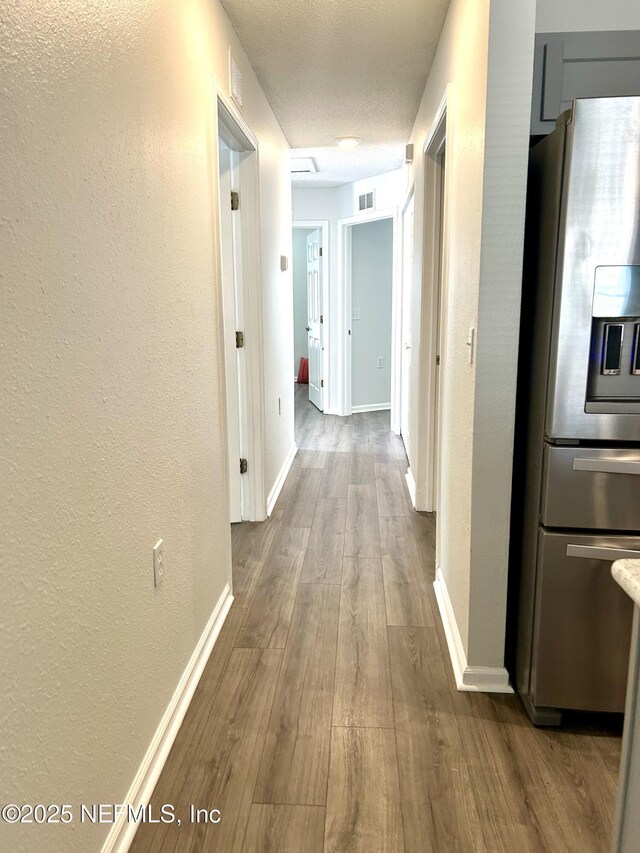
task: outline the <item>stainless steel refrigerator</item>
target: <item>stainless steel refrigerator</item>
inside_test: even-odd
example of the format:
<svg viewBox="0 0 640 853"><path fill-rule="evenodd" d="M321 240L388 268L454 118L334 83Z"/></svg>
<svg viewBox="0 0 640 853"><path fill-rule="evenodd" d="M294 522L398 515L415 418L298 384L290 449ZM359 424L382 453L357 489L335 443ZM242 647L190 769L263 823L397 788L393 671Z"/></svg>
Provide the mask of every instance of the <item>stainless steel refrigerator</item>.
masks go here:
<svg viewBox="0 0 640 853"><path fill-rule="evenodd" d="M518 548L511 565L517 603L515 676L517 686L531 719L538 724L559 724L562 710L624 711L632 603L610 576L611 561L623 557L640 557L640 97L577 100L559 119L556 130L532 148L529 173L518 415L522 465L515 467L513 529Z"/></svg>

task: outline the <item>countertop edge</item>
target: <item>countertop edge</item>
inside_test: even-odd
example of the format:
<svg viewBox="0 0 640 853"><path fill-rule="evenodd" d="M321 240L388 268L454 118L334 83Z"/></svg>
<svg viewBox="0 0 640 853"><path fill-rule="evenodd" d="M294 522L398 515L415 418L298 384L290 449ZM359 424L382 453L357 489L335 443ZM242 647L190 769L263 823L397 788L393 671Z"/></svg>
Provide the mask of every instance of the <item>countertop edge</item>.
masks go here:
<svg viewBox="0 0 640 853"><path fill-rule="evenodd" d="M640 559L621 559L613 563L611 569L612 576L633 601L636 606L640 606Z"/></svg>

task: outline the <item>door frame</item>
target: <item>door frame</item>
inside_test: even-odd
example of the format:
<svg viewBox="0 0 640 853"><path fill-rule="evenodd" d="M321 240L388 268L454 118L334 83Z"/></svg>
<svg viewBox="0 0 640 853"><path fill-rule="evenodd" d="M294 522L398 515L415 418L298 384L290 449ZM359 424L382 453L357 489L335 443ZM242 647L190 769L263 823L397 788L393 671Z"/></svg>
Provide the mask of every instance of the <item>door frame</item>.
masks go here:
<svg viewBox="0 0 640 853"><path fill-rule="evenodd" d="M212 87L212 103L211 114L213 211L216 294L218 307L219 357L225 364L225 327L222 294L222 269L218 138L222 138L224 142L247 155L240 158L239 173L241 200L239 211L242 238L240 248L242 276L241 297L245 337L244 360L238 362L239 406L241 446L246 453L249 465L242 484L242 520L261 521L267 517L264 478L264 398L262 306L261 245L259 181L259 148L257 139L218 79L214 79ZM221 370L224 403L223 430L225 446L225 469L227 502L229 494L229 464L228 441L229 417L225 370ZM226 513L230 517L229 505Z"/></svg>
<svg viewBox="0 0 640 853"><path fill-rule="evenodd" d="M351 269L352 253L352 226L360 224L387 219L392 219L392 305L391 328L391 380L390 401L392 430L398 435L399 427L398 394L399 372L401 361L399 355L400 335L398 334L400 285L399 280L399 248L398 207L369 211L338 220L338 279L337 300L340 310L337 360L338 364L338 389L337 398L340 415L347 416L352 414L352 337L350 333L352 322L352 273Z"/></svg>
<svg viewBox="0 0 640 853"><path fill-rule="evenodd" d="M409 287L410 295L413 290L413 272L415 268L415 256L412 252L412 269L409 281L405 283L405 249L407 241L404 226L404 218L409 205L413 200L414 208L414 232L413 243L415 249L415 184L412 183L406 194L400 213L400 260L399 283L399 295L398 328L397 332L399 364L399 380L397 384L397 398L395 408L397 415L397 426L392 422L391 427L395 434L401 435L402 408L403 404L402 397L402 366L403 352L402 327L405 291L405 285ZM409 421L411 416L409 409ZM411 345L413 349L413 339Z"/></svg>
<svg viewBox="0 0 640 853"><path fill-rule="evenodd" d="M320 229L322 237L322 280L323 330L322 345L323 349L322 370L322 377L324 384L322 391L322 410L325 415L328 408L330 380L329 370L330 360L330 313L329 260L329 244L330 220L292 220L292 229L309 229L313 230Z"/></svg>
<svg viewBox="0 0 640 853"><path fill-rule="evenodd" d="M222 268L220 283L222 294L222 312L224 331L223 340L227 422L227 440L229 479L229 518L232 523L242 521L242 494L244 478L232 462L246 455L246 451L242 444L243 437L240 430L239 390L240 386L239 368L245 366L244 354L236 348L234 337L235 330L244 328L240 316L243 306L235 304L242 301L238 298L238 287L242 281L241 257L238 250L241 233L236 223L237 215L224 206L220 210L220 253ZM219 169L218 173L219 191L223 199L230 198L232 190L239 187L238 167L240 152L230 149L222 139L218 138Z"/></svg>
<svg viewBox="0 0 640 853"><path fill-rule="evenodd" d="M443 392L447 358L448 271L449 261L449 200L448 196L450 157L445 158L444 171L439 161L444 150L451 148L451 131L447 121L449 93L447 89L438 108L423 147L424 186L423 191L423 241L421 319L421 370L419 418L419 435L425 435L426 452L422 466L423 473L416 484L416 508L438 513L441 476L439 475L442 455L442 425ZM436 359L439 334L440 338L440 374L438 382ZM442 228L440 221L440 207L442 203Z"/></svg>

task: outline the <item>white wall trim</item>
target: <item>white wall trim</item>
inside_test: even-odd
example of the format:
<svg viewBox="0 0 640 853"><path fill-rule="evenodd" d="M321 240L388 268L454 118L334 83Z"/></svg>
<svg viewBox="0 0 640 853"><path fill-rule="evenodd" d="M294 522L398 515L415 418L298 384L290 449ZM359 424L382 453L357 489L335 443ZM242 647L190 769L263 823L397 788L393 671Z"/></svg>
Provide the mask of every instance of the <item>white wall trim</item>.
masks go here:
<svg viewBox="0 0 640 853"><path fill-rule="evenodd" d="M288 474L298 449L294 442L277 477L275 482L269 494L267 502L267 515L271 516L277 500Z"/></svg>
<svg viewBox="0 0 640 853"><path fill-rule="evenodd" d="M234 132L235 136L235 140L244 150L253 149L258 150L258 142L257 138L241 113L236 103L231 96L227 94L227 86L216 76L213 77L213 83L214 99L217 99L223 106L235 125Z"/></svg>
<svg viewBox="0 0 640 853"><path fill-rule="evenodd" d="M395 296L396 301L394 322L398 364L394 404L393 408L394 416L391 421L391 429L397 435L401 435L403 427L402 418L403 407L407 406L407 417L411 422L411 394L407 393L407 400L403 400L403 361L407 344L407 337L403 326L405 301L408 292L410 304L413 290L415 258L413 253L415 238L413 232L411 241L408 240L405 230L405 215L412 201L415 213L415 183L412 183L406 195L401 210L399 221L398 274L398 287ZM407 267L405 253L410 242L412 261L409 270ZM409 309L409 341L408 345L411 349L411 309ZM411 385L411 368L409 364L409 390Z"/></svg>
<svg viewBox="0 0 640 853"><path fill-rule="evenodd" d="M434 138L438 132L447 111L447 104L450 97L451 84L449 84L443 94L424 141L422 151L425 156L433 144Z"/></svg>
<svg viewBox="0 0 640 853"><path fill-rule="evenodd" d="M405 478L411 501L411 503L414 509L416 508L416 485L413 473L409 466L405 474Z"/></svg>
<svg viewBox="0 0 640 853"><path fill-rule="evenodd" d="M148 804L156 784L181 725L194 693L233 601L230 586L227 582L188 662L166 710L155 733L123 803L135 808ZM138 827L138 822L126 822L123 817L114 823L100 853L127 853Z"/></svg>
<svg viewBox="0 0 640 853"><path fill-rule="evenodd" d="M429 512L438 512L438 479L443 440L440 429L442 423L443 391L449 355L446 332L447 324L449 236L449 174L451 167L451 158L446 159L443 174L437 158L444 145L452 149L451 115L451 85L444 93L424 142L422 155L424 170L423 193L421 201L423 212L423 242L419 340L418 415L417 422L421 443L416 448L416 470L417 506ZM437 348L440 331L440 376L438 383ZM441 194L443 201L442 222L438 213ZM439 557L439 539L436 546Z"/></svg>
<svg viewBox="0 0 640 853"><path fill-rule="evenodd" d="M473 692L504 693L513 693L513 689L510 685L508 673L504 667L469 666L445 581L442 573L439 568L436 573L434 588L439 609L442 620L457 687L458 691Z"/></svg>
<svg viewBox="0 0 640 853"><path fill-rule="evenodd" d="M381 403L365 404L353 406L351 408L352 413L369 412L377 411L390 410L391 408L391 402Z"/></svg>

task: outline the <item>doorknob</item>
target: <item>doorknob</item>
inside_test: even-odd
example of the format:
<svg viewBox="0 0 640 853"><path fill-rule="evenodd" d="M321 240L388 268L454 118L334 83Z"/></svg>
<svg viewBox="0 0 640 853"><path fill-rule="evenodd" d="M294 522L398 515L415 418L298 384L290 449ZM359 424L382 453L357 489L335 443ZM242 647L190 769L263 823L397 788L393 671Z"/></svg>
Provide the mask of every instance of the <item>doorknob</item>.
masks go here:
<svg viewBox="0 0 640 853"><path fill-rule="evenodd" d="M308 326L306 326L305 329L306 331L310 331L310 327Z"/></svg>

